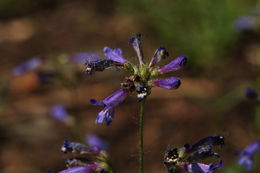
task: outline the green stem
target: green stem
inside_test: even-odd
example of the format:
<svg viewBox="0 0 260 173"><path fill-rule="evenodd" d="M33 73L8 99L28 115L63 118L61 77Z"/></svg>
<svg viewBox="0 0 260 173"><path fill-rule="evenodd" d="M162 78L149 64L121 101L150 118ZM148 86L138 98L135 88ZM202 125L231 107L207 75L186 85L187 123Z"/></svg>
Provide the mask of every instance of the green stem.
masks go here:
<svg viewBox="0 0 260 173"><path fill-rule="evenodd" d="M143 135L144 137L143 133L144 119L144 109L145 99L141 101L140 105L140 109L139 124L139 173L144 173L144 148Z"/></svg>

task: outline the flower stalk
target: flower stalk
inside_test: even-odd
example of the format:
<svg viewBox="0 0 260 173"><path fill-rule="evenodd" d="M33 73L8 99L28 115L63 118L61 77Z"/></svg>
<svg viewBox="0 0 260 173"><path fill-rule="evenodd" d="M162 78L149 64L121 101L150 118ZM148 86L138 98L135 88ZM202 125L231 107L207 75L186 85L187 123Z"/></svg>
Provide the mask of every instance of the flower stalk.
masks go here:
<svg viewBox="0 0 260 173"><path fill-rule="evenodd" d="M140 103L140 107L139 124L139 173L144 173L144 138L143 140L144 136L143 134L144 120L144 108L145 100L147 99L143 99Z"/></svg>

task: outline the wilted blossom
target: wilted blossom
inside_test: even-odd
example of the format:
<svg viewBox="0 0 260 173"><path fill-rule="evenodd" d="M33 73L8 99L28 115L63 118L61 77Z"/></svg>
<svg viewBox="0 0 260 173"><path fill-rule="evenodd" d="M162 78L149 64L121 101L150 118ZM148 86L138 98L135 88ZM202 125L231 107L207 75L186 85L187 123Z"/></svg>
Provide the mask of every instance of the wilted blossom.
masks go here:
<svg viewBox="0 0 260 173"><path fill-rule="evenodd" d="M257 142L254 142L249 145L242 151L238 153L238 157L239 157L238 163L244 167L248 170L252 170L253 166L253 158L256 153L260 151L260 141L255 141Z"/></svg>
<svg viewBox="0 0 260 173"><path fill-rule="evenodd" d="M254 89L250 88L246 88L245 93L245 94L248 99L252 99L253 100L257 99L259 95Z"/></svg>
<svg viewBox="0 0 260 173"><path fill-rule="evenodd" d="M169 56L167 50L162 46L157 49L153 55L149 63L145 63L141 43L141 35L137 34L135 37L131 38L129 42L133 47L137 55L139 61L139 65L135 65L124 58L121 48L110 49L112 48L106 47L104 49L104 54L106 58L98 61L91 62L91 60L87 60L86 67L87 65L87 74L91 74L95 71L103 71L108 68L112 66L123 69L130 75L124 79L124 80L121 84L121 89L115 92L108 97L103 100L98 101L91 99L91 104L94 105L104 106L104 109L97 115L96 123L101 123L105 120L107 125L111 124L114 117L114 108L126 98L126 96L135 91L137 95L137 99L140 101L144 100L151 92L152 87L156 86L167 89L177 89L181 83L179 78L171 77L161 80L156 77L161 74L181 69L187 62L187 58L184 56L179 57L175 59L168 64L160 68L156 66L159 61ZM109 62L113 61L114 63ZM103 68L99 67L102 66Z"/></svg>
<svg viewBox="0 0 260 173"><path fill-rule="evenodd" d="M56 104L52 106L51 109L51 113L52 117L59 121L63 122L67 122L69 115L64 105L60 104Z"/></svg>
<svg viewBox="0 0 260 173"><path fill-rule="evenodd" d="M100 150L107 150L108 148L108 142L93 134L87 134L86 137L87 144L93 149Z"/></svg>
<svg viewBox="0 0 260 173"><path fill-rule="evenodd" d="M203 160L209 158L213 156L217 158L221 156L217 153L213 151L213 147L216 146L220 145L220 146L224 144L224 137L221 135L213 135L215 136L210 136L202 139L193 145L191 145L185 144L183 147L171 149L168 149L164 157L164 163L169 173L173 173L176 170L180 169L187 172L192 173L212 173L221 168L222 166L222 161L220 160L218 164L214 165L213 163L207 164L201 163Z"/></svg>
<svg viewBox="0 0 260 173"><path fill-rule="evenodd" d="M34 57L31 59L20 65L15 67L12 71L12 73L14 76L18 76L21 75L26 72L31 70L35 69L41 65L43 61L42 57L37 56L35 57Z"/></svg>

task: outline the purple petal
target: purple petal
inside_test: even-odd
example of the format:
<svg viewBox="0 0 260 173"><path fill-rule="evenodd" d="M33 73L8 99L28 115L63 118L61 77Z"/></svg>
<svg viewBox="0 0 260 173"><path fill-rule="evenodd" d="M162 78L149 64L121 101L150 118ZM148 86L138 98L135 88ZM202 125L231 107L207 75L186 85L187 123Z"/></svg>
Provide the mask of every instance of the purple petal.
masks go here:
<svg viewBox="0 0 260 173"><path fill-rule="evenodd" d="M222 166L222 161L220 161L217 165L209 164L210 165L199 163L193 163L186 165L186 168L189 173L212 173L221 168Z"/></svg>
<svg viewBox="0 0 260 173"><path fill-rule="evenodd" d="M96 119L96 123L101 123L105 120L107 125L110 125L114 117L114 108L110 106L105 107L101 112L100 111Z"/></svg>
<svg viewBox="0 0 260 173"><path fill-rule="evenodd" d="M61 173L91 173L95 172L98 167L98 166L94 164L92 165L84 166L69 168L65 170L58 172Z"/></svg>
<svg viewBox="0 0 260 173"><path fill-rule="evenodd" d="M42 64L42 58L38 56L37 56L33 58L20 65L15 67L12 71L13 75L17 76L22 74L28 71L32 70L36 68Z"/></svg>
<svg viewBox="0 0 260 173"><path fill-rule="evenodd" d="M250 170L252 170L253 166L253 162L252 158L251 158L247 156L243 156L238 160L238 164L242 165L245 169Z"/></svg>
<svg viewBox="0 0 260 173"><path fill-rule="evenodd" d="M66 109L64 105L58 104L54 105L53 105L51 109L51 114L55 119L60 121L62 122L66 122L67 119L69 115L68 114Z"/></svg>
<svg viewBox="0 0 260 173"><path fill-rule="evenodd" d="M165 59L168 55L169 57L169 55L167 51L164 47L159 47L155 52L153 56L149 65L149 67L151 67L158 63L160 61L162 60L160 59Z"/></svg>
<svg viewBox="0 0 260 173"><path fill-rule="evenodd" d="M86 140L89 145L89 146L93 148L93 147L97 147L99 151L100 149L102 150L106 150L108 147L108 142L104 140L103 140L97 136L92 134L89 134L86 136Z"/></svg>
<svg viewBox="0 0 260 173"><path fill-rule="evenodd" d="M144 63L143 60L144 59L143 54L141 43L141 34L136 34L136 36L130 39L129 42L133 47L137 54L137 56L141 65L142 64Z"/></svg>
<svg viewBox="0 0 260 173"><path fill-rule="evenodd" d="M243 153L247 154L248 155L252 155L259 151L260 151L260 141L255 141L257 142L252 143L244 149Z"/></svg>
<svg viewBox="0 0 260 173"><path fill-rule="evenodd" d="M93 53L84 52L80 53L75 53L70 55L69 58L69 62L74 63L80 63L91 62L99 59L100 57L98 53Z"/></svg>
<svg viewBox="0 0 260 173"><path fill-rule="evenodd" d="M104 54L107 58L107 59L117 62L124 64L128 63L128 61L127 60L123 58L122 51L120 48L117 48L113 50L108 47L104 47Z"/></svg>
<svg viewBox="0 0 260 173"><path fill-rule="evenodd" d="M126 96L128 95L128 91L126 90L120 89L122 90L119 90L113 93L109 96L103 100L101 101L96 101L93 99L91 100L91 104L95 105L108 106L114 107L118 105L120 103L125 100Z"/></svg>
<svg viewBox="0 0 260 173"><path fill-rule="evenodd" d="M169 78L168 78L161 80L157 81L153 81L152 84L158 87L164 88L167 89L176 89L180 86L181 82L180 79L173 77Z"/></svg>
<svg viewBox="0 0 260 173"><path fill-rule="evenodd" d="M160 73L164 73L173 71L181 69L187 62L187 58L185 56L182 56L178 57L172 61L168 64L158 70Z"/></svg>

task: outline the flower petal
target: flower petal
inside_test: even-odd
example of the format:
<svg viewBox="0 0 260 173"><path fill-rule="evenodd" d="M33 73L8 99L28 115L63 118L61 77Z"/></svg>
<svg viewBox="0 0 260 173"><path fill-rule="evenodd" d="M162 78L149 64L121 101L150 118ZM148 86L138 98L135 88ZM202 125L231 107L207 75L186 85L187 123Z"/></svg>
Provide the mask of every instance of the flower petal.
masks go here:
<svg viewBox="0 0 260 173"><path fill-rule="evenodd" d="M141 34L136 34L136 36L130 39L129 38L129 43L132 45L137 54L138 60L139 58L139 63L142 64L144 63L143 60L144 62L143 58L144 60L143 53L141 43Z"/></svg>
<svg viewBox="0 0 260 173"><path fill-rule="evenodd" d="M35 57L34 57L28 61L27 61L24 63L20 65L15 67L12 71L13 75L17 76L22 74L26 72L34 69L41 65L43 61L42 62L42 57L37 56Z"/></svg>
<svg viewBox="0 0 260 173"><path fill-rule="evenodd" d="M112 49L108 47L104 47L104 54L107 58L107 59L117 62L124 64L127 64L128 62L127 60L123 58L122 51L120 48L117 48L113 50Z"/></svg>
<svg viewBox="0 0 260 173"><path fill-rule="evenodd" d="M245 167L245 169L250 170L252 170L253 166L253 162L252 158L251 158L247 156L245 156L241 157L238 161L238 165L239 164Z"/></svg>
<svg viewBox="0 0 260 173"><path fill-rule="evenodd" d="M101 112L100 111L96 119L96 123L101 123L105 120L106 121L106 125L110 125L114 117L114 108L110 106L105 107Z"/></svg>
<svg viewBox="0 0 260 173"><path fill-rule="evenodd" d="M180 86L181 82L180 79L173 77L169 78L168 78L161 80L157 81L153 81L152 84L158 87L164 88L167 89L176 89Z"/></svg>
<svg viewBox="0 0 260 173"><path fill-rule="evenodd" d="M155 52L153 56L149 65L149 67L151 67L158 63L161 59L165 59L168 55L169 57L169 54L165 48L166 47L159 47Z"/></svg>
<svg viewBox="0 0 260 173"><path fill-rule="evenodd" d="M98 60L99 58L100 60L100 55L98 53L80 52L81 53L76 53L69 55L69 57L68 58L70 63L84 63L88 62L87 63Z"/></svg>
<svg viewBox="0 0 260 173"><path fill-rule="evenodd" d="M62 122L66 122L68 118L68 116L69 116L67 111L64 105L58 104L56 104L52 106L51 111L51 115L56 119Z"/></svg>
<svg viewBox="0 0 260 173"><path fill-rule="evenodd" d="M222 161L221 161L216 165L212 164L212 163L208 165L207 164L197 163L192 163L185 166L187 171L190 173L212 173L221 168L222 166Z"/></svg>
<svg viewBox="0 0 260 173"><path fill-rule="evenodd" d="M94 147L99 149L97 150L103 149L101 150L106 150L108 147L108 142L95 135L91 134L89 134L86 136L86 140L89 145L89 146L93 148Z"/></svg>
<svg viewBox="0 0 260 173"><path fill-rule="evenodd" d="M60 173L93 173L97 171L95 170L99 167L95 164L91 165L85 166L82 166L70 168L67 169L59 172Z"/></svg>
<svg viewBox="0 0 260 173"><path fill-rule="evenodd" d="M172 61L168 64L158 70L160 73L164 73L173 71L181 69L187 62L187 57L183 56L179 56L181 57L178 57Z"/></svg>

